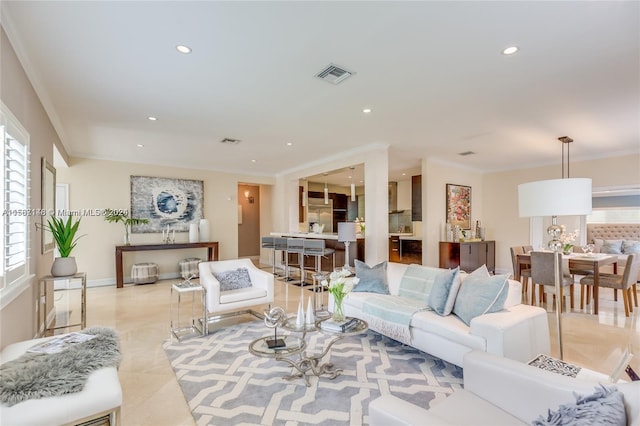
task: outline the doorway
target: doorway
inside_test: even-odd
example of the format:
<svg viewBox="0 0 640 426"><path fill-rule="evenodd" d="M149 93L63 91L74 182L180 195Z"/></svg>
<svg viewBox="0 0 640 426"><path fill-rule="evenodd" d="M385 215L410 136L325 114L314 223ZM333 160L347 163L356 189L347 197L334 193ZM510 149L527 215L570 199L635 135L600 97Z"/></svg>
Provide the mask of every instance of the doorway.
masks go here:
<svg viewBox="0 0 640 426"><path fill-rule="evenodd" d="M260 189L258 185L238 184L238 258L249 257L259 261L260 251Z"/></svg>

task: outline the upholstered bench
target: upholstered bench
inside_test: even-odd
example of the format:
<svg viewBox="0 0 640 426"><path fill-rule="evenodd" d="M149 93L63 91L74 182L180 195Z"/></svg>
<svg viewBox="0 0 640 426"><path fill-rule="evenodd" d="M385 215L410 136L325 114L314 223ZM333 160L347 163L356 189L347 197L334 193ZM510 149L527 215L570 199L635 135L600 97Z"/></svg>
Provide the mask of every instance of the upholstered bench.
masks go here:
<svg viewBox="0 0 640 426"><path fill-rule="evenodd" d="M159 269L157 264L152 262L148 262L144 263L138 263L132 265L131 277L134 284L147 284L154 283L158 280L159 276Z"/></svg>
<svg viewBox="0 0 640 426"><path fill-rule="evenodd" d="M89 376L82 391L37 399L29 399L10 406L4 403L0 404L0 424L13 426L28 425L38 426L47 425L75 425L96 419L109 418L109 425L117 425L120 420L120 408L122 401L122 392L116 367L105 367L93 371ZM59 336L54 336L16 343L6 347L0 355L0 364L4 364L21 356L29 349L36 345Z"/></svg>

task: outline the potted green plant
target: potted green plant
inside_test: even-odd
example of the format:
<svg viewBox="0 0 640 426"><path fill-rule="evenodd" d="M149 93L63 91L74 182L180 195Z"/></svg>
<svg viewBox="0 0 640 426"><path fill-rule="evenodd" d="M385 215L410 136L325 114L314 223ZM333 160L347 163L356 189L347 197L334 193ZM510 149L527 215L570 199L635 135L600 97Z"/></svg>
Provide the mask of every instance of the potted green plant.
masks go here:
<svg viewBox="0 0 640 426"><path fill-rule="evenodd" d="M76 236L80 222L80 217L75 220L73 216L68 216L66 220L62 218L54 217L47 220L46 230L51 232L55 241L60 257L56 257L52 266L51 275L57 277L74 275L77 271L77 266L75 258L70 256L71 252L76 247L78 239L82 236Z"/></svg>
<svg viewBox="0 0 640 426"><path fill-rule="evenodd" d="M136 218L130 217L129 212L125 210L120 210L106 209L105 220L111 223L123 223L125 227L125 232L124 245L130 245L130 227L133 225L147 224L149 223L148 219Z"/></svg>

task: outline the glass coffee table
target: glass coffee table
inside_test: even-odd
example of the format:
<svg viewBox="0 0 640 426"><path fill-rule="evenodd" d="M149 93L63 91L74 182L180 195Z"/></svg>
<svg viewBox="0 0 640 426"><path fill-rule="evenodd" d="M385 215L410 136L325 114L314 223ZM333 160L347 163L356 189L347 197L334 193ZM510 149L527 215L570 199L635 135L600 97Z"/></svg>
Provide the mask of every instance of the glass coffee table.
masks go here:
<svg viewBox="0 0 640 426"><path fill-rule="evenodd" d="M306 386L310 386L309 375L320 377L326 374L331 380L340 375L343 370L336 368L332 362L322 363L322 359L328 354L334 344L348 336L360 334L367 331L368 325L365 321L358 319L355 326L346 331L337 331L322 329L320 324L327 319L318 320L313 324L308 324L301 326L296 326L296 317L290 317L282 327L287 331L302 333L300 337L292 335L281 335L277 337L284 340L284 346L276 348L270 348L267 341L274 340L273 335L254 340L249 346L249 351L254 355L262 357L269 357L288 364L292 367L292 374L283 376L283 380L292 380L300 378L304 378ZM307 354L307 336L308 332L320 332L333 337L319 354Z"/></svg>

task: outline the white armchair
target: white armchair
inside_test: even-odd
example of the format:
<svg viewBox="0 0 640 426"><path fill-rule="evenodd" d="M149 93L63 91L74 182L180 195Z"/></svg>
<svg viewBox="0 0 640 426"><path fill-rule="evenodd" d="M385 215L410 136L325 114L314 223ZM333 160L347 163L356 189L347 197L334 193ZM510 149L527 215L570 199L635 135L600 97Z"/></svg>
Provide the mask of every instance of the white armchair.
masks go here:
<svg viewBox="0 0 640 426"><path fill-rule="evenodd" d="M235 259L233 260L203 262L199 263L200 284L206 289L206 298L207 320L211 322L229 316L249 313L261 319L262 315L249 309L257 305L274 303L274 278L271 273L261 270L255 266L250 259ZM251 287L221 291L220 283L212 273L222 272L235 270L239 268L244 268L248 270L251 282Z"/></svg>

